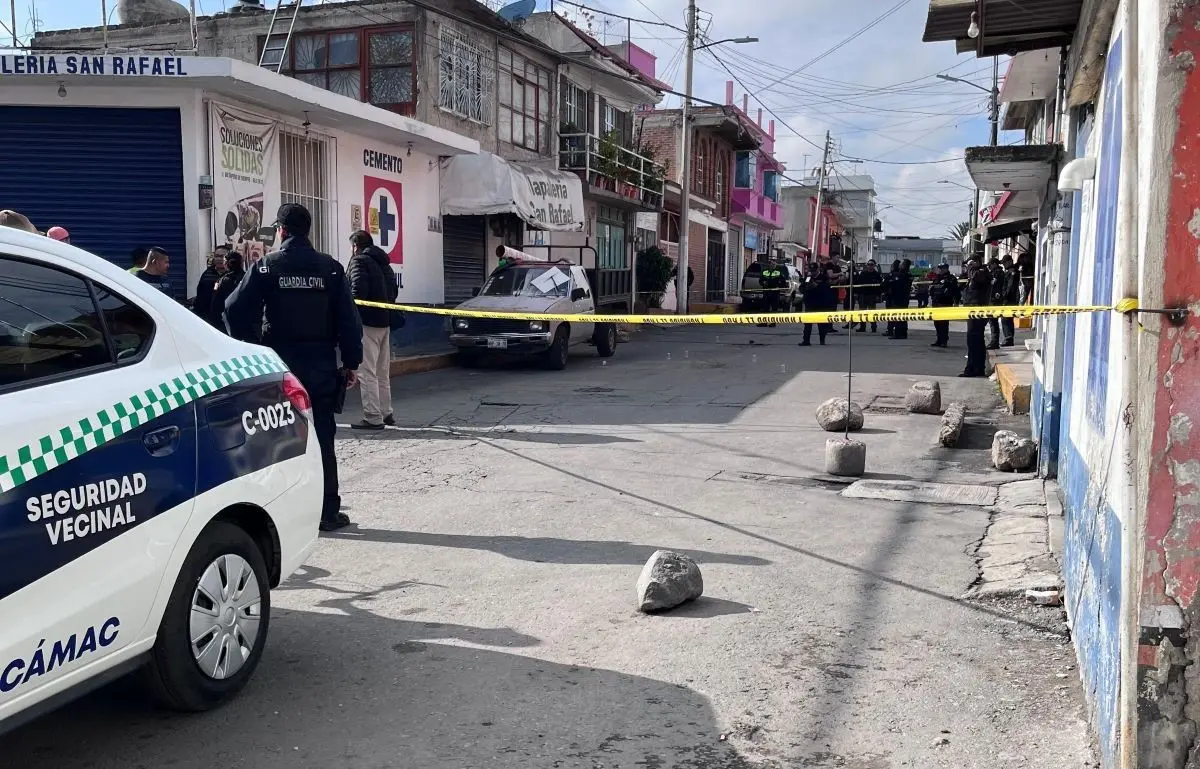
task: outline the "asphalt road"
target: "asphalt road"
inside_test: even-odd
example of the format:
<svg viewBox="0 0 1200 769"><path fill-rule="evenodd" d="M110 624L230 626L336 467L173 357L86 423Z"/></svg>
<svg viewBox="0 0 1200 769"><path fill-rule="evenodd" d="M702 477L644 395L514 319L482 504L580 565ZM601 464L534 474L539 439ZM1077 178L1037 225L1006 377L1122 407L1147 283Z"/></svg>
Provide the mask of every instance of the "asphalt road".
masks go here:
<svg viewBox="0 0 1200 769"><path fill-rule="evenodd" d="M564 373L517 365L473 371L446 370L395 381L398 428L379 434L339 433L344 496L355 526L325 539L307 567L276 593L268 654L244 696L217 712L186 717L157 711L126 683L115 684L1 739L0 766L27 769L246 767L261 769L505 769L651 767L742 769L749 767L1089 767L1072 654L1057 611L959 600L978 573L972 554L989 521L984 508L844 498L822 475L825 438L812 417L818 402L846 392L847 333L835 334L827 347L797 348L798 330L725 327L643 330L606 363L584 350ZM874 479L996 484L1009 479L986 468L986 435L955 452L932 448L938 418L902 413L902 393L916 378L941 378L946 399L968 400L974 413L994 414L996 398L987 380L958 380L963 350L930 350L931 333L917 329L906 343L855 334L853 397L867 407L868 470ZM634 586L641 564L659 547L695 556L704 573L706 597L664 616L638 614Z"/></svg>

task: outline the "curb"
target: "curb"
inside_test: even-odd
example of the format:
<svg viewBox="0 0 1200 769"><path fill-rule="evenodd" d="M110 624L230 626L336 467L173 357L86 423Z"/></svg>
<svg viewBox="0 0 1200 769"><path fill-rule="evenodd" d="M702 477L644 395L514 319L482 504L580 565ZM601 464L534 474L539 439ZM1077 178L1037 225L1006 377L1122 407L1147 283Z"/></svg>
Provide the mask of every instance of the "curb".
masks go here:
<svg viewBox="0 0 1200 769"><path fill-rule="evenodd" d="M454 366L456 361L456 352L450 352L409 356L391 360L389 372L391 378L405 375L422 373Z"/></svg>

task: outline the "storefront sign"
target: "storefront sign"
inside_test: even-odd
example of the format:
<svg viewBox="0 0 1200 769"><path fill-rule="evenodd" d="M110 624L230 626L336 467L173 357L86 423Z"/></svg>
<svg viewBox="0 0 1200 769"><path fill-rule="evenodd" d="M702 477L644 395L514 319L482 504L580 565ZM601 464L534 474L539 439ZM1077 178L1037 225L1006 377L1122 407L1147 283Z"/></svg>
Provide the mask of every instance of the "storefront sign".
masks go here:
<svg viewBox="0 0 1200 769"><path fill-rule="evenodd" d="M529 225L538 229L568 232L582 232L586 221L581 179L573 173L544 169L530 165L506 161L490 153L482 152L476 155L457 156L443 164L441 174L441 207L443 215L490 215L513 212Z"/></svg>
<svg viewBox="0 0 1200 769"><path fill-rule="evenodd" d="M213 196L217 241L231 244L244 258L248 264L258 259L275 245L275 232L272 221L279 204L278 152L275 145L279 126L274 120L212 103L210 110L211 117L215 183Z"/></svg>
<svg viewBox="0 0 1200 769"><path fill-rule="evenodd" d="M99 75L122 76L159 76L186 77L191 74L188 70L188 59L176 56L112 56L69 54L65 55L0 55L0 75Z"/></svg>
<svg viewBox="0 0 1200 769"><path fill-rule="evenodd" d="M388 254L390 262L395 265L403 265L403 185L399 182L371 176L364 176L364 198L367 202L367 229L375 239L376 245Z"/></svg>
<svg viewBox="0 0 1200 769"><path fill-rule="evenodd" d="M757 251L759 244L759 232L751 227L746 227L744 231L744 246L745 248Z"/></svg>
<svg viewBox="0 0 1200 769"><path fill-rule="evenodd" d="M367 148L363 152L363 164L365 168L399 175L403 173L404 159L400 156Z"/></svg>

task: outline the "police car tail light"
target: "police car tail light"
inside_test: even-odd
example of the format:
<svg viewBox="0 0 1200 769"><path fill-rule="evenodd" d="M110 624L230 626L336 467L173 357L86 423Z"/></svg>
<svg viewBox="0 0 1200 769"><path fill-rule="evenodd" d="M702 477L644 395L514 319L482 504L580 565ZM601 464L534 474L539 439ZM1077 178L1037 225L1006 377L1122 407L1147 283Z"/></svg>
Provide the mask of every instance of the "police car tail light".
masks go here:
<svg viewBox="0 0 1200 769"><path fill-rule="evenodd" d="M312 408L311 400L309 395L299 380L292 373L285 373L283 381L283 386L284 394L295 409L302 411L306 413L310 413Z"/></svg>

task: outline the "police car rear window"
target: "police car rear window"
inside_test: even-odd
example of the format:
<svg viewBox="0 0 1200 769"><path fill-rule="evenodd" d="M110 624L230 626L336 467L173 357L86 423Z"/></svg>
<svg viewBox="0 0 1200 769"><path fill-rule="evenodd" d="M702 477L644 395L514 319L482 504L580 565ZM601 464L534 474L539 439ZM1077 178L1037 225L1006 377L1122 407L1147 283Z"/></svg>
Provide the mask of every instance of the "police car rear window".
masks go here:
<svg viewBox="0 0 1200 769"><path fill-rule="evenodd" d="M57 269L23 260L0 256L0 388L20 387L83 372L137 357L146 348L153 333L153 323L145 313L116 296L97 288L94 296L92 284L79 276Z"/></svg>

